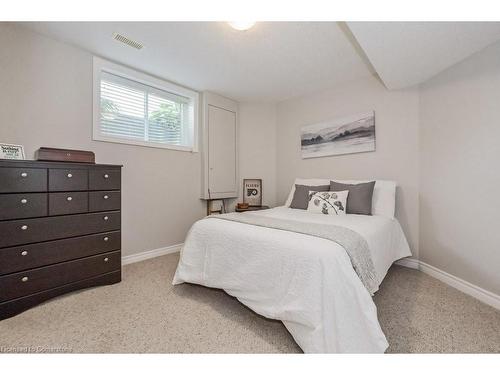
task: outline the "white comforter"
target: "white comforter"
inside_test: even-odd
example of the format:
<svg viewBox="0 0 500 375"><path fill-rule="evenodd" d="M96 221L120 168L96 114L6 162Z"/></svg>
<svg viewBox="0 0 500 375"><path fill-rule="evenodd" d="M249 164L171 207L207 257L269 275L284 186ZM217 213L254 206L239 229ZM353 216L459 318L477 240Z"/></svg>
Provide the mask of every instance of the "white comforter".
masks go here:
<svg viewBox="0 0 500 375"><path fill-rule="evenodd" d="M256 312L268 318L281 320L305 353L368 352L385 352L388 344L378 322L375 304L353 269L346 251L338 244L329 240L302 234L223 220L210 219L197 221L191 229L184 244L173 284L187 282L222 289ZM376 216L354 215L337 216L314 214L302 210L280 207L258 212L253 214L294 220L344 226L356 231L367 240L380 285L388 269L395 260L411 255L407 242L397 220Z"/></svg>

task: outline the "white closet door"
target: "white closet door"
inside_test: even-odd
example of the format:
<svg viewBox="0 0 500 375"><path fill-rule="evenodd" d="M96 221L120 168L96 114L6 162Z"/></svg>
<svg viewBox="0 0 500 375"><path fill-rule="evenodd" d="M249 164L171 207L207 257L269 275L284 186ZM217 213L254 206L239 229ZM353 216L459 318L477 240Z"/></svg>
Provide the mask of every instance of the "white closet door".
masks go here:
<svg viewBox="0 0 500 375"><path fill-rule="evenodd" d="M215 195L234 192L237 190L236 183L236 113L231 111L210 105L208 105L208 142L209 148L208 153L209 185L210 193Z"/></svg>

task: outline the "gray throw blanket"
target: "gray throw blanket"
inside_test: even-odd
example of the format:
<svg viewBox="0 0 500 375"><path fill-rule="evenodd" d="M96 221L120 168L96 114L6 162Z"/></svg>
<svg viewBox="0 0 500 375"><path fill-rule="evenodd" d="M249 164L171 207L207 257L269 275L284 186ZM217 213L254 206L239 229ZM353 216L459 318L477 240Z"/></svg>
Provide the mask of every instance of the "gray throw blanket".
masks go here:
<svg viewBox="0 0 500 375"><path fill-rule="evenodd" d="M257 215L250 213L230 213L228 214L208 216L207 218L219 219L238 222L252 225L294 232L304 234L334 241L343 247L349 256L352 265L356 273L364 285L372 296L378 289L378 283L372 259L369 250L367 242L361 235L350 229L335 225L320 224L275 218Z"/></svg>

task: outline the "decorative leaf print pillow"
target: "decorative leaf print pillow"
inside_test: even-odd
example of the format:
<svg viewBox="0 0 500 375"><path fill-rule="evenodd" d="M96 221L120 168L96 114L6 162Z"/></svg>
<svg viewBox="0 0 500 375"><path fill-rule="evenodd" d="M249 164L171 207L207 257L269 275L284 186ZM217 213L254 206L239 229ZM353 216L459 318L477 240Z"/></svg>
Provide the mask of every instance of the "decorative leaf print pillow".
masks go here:
<svg viewBox="0 0 500 375"><path fill-rule="evenodd" d="M349 190L335 192L331 191L325 192L309 191L309 200L307 210L313 213L319 213L327 215L346 215L346 203Z"/></svg>

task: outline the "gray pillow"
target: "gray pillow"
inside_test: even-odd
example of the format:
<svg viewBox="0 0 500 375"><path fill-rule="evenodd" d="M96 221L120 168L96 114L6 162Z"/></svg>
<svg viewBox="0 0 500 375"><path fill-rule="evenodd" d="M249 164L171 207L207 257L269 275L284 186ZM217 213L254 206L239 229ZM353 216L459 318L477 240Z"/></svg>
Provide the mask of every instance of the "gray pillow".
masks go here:
<svg viewBox="0 0 500 375"><path fill-rule="evenodd" d="M330 181L330 191L341 191L348 190L349 192L347 197L346 212L348 214L354 214L371 215L372 209L372 200L375 181L365 183L353 184L347 184Z"/></svg>
<svg viewBox="0 0 500 375"><path fill-rule="evenodd" d="M309 191L330 191L330 185L310 186L305 185L301 185L295 184L295 190L294 195L291 203L289 208L293 208L306 210L308 206L309 200Z"/></svg>

